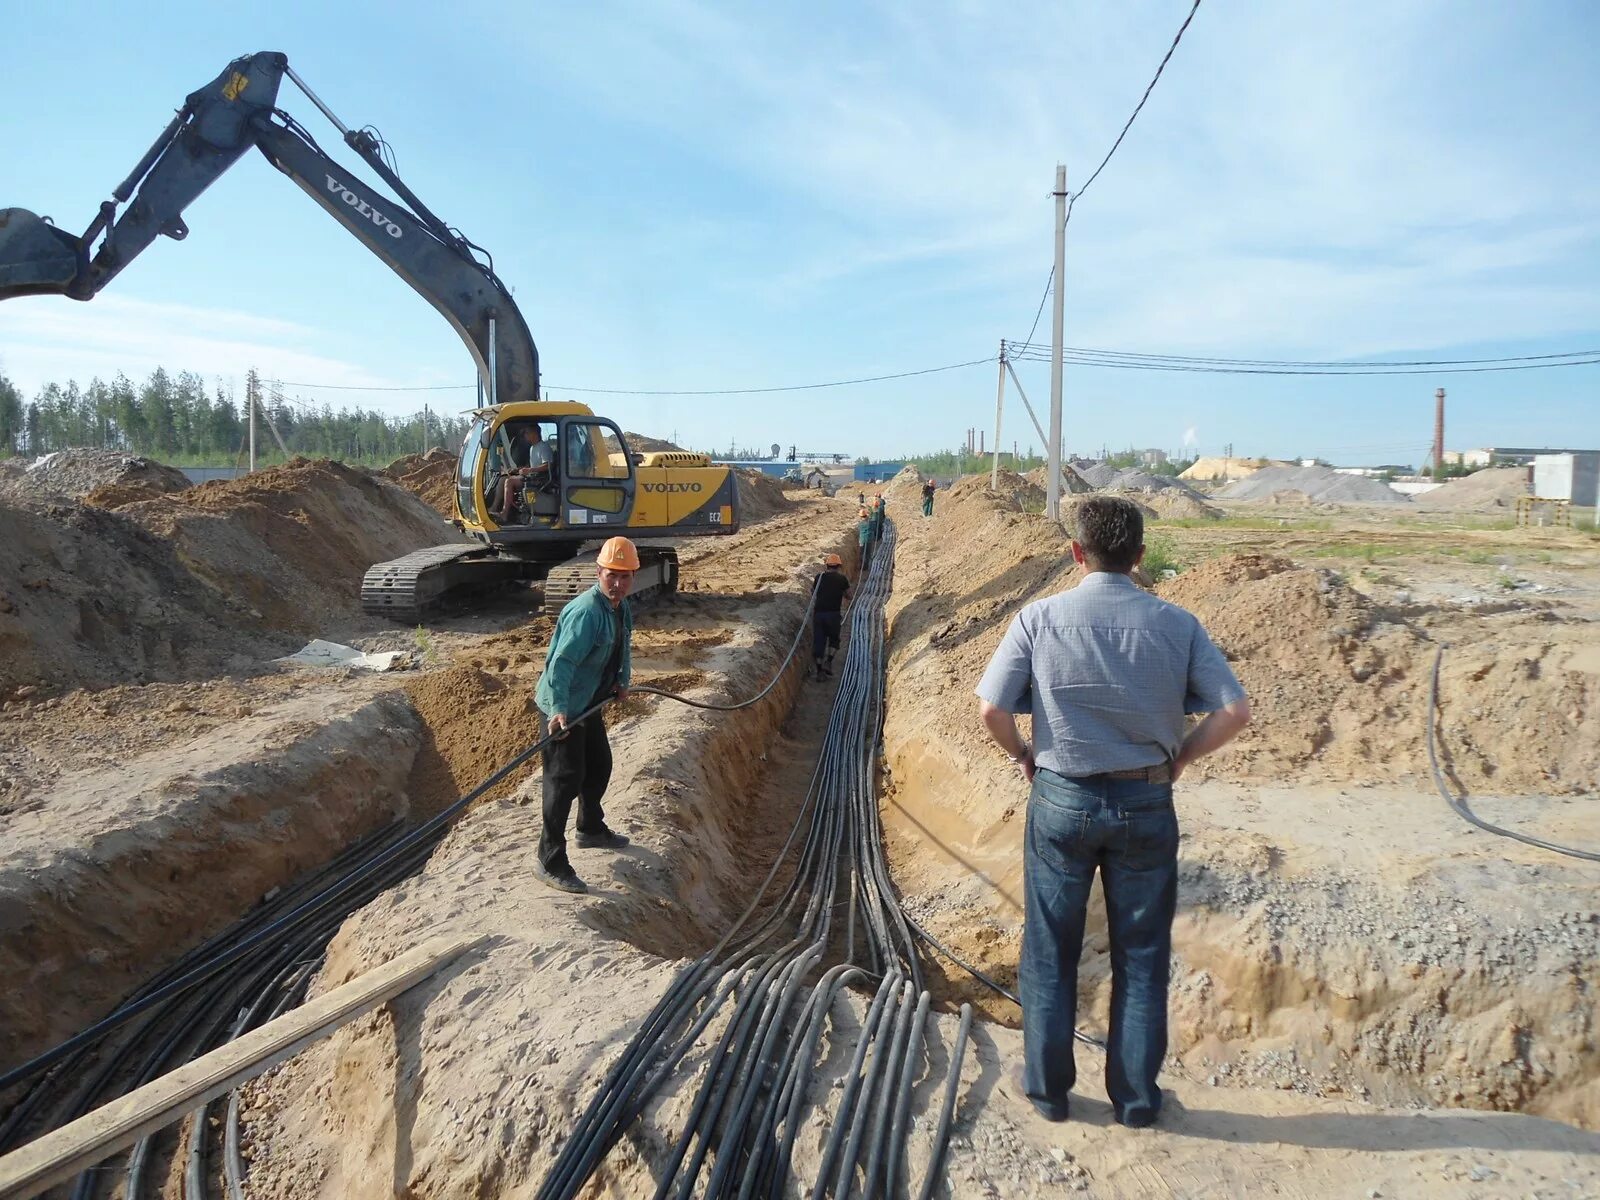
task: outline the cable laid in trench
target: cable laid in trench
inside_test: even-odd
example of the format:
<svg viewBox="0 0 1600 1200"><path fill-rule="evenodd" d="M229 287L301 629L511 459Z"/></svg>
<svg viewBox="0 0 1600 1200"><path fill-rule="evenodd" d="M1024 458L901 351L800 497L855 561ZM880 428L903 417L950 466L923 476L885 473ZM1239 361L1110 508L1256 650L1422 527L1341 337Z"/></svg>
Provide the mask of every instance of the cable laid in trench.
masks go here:
<svg viewBox="0 0 1600 1200"><path fill-rule="evenodd" d="M538 1193L543 1200L572 1197L582 1191L604 1157L718 1020L722 1030L706 1050L686 1120L662 1160L651 1165L657 1197L743 1198L787 1191L792 1151L815 1055L820 1022L845 974L881 980L847 1074L813 1194L850 1194L859 1178L866 1195L906 1191L904 1143L909 1133L910 1096L921 1055L921 1023L929 998L922 986L915 940L888 878L875 790L884 699L886 640L885 604L892 574L894 530L889 524L850 611L850 640L810 783L787 840L752 901L714 948L681 969L604 1078L562 1146ZM772 880L794 855L789 885L766 902ZM807 987L805 982L838 954L842 941L846 958Z"/></svg>
<svg viewBox="0 0 1600 1200"><path fill-rule="evenodd" d="M1438 791L1456 814L1477 828L1552 852L1593 862L1600 862L1600 852L1566 846L1504 828L1487 822L1476 816L1467 804L1464 796L1457 797L1450 788L1441 768L1436 743L1437 705L1440 673L1445 647L1441 645L1436 654L1431 674L1426 719L1426 741L1432 775Z"/></svg>

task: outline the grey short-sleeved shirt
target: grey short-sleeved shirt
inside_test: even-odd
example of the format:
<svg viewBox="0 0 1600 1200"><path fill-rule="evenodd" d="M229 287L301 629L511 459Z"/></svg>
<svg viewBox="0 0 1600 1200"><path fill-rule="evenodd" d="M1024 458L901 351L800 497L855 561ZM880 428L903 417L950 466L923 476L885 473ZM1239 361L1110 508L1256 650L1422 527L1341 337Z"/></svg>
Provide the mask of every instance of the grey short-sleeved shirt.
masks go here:
<svg viewBox="0 0 1600 1200"><path fill-rule="evenodd" d="M976 689L978 697L1010 712L1032 714L1035 763L1062 776L1075 777L1154 765L1175 757L1183 742L1185 714L1213 711L1246 697L1243 687L1194 614L1142 591L1127 575L1094 571L1074 589L1027 605L1014 619Z"/></svg>

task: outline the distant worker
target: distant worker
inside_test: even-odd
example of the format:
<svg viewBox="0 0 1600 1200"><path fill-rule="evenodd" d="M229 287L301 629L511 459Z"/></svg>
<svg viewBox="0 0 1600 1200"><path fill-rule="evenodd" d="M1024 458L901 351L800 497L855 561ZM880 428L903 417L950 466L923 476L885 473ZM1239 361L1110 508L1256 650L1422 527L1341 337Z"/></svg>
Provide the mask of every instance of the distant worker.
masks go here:
<svg viewBox="0 0 1600 1200"><path fill-rule="evenodd" d="M1167 1047L1167 1009L1172 923L1176 905L1178 829L1171 787L1189 765L1232 740L1250 721L1249 699L1225 660L1194 615L1139 589L1128 576L1145 552L1140 510L1126 498L1096 495L1079 505L1072 556L1086 573L1076 588L1029 604L1014 618L977 688L981 719L992 737L1032 783L1024 832L1024 925L1019 982L1024 1032L1024 1090L1037 1112L1050 1121L1065 1120L1076 1076L1073 1045L1078 970L1088 899L1097 867L1105 899L1113 974L1105 1083L1118 1123L1139 1128L1155 1122L1163 1100L1156 1081ZM1031 713L1034 746L1020 739L1013 713ZM1185 714L1210 714L1184 736Z"/></svg>
<svg viewBox="0 0 1600 1200"><path fill-rule="evenodd" d="M489 515L498 523L504 523L516 514L516 500L531 483L536 492L548 484L554 459L551 449L542 439L538 423L528 423L519 428L510 446L510 471L502 481L498 506L491 500Z"/></svg>
<svg viewBox="0 0 1600 1200"><path fill-rule="evenodd" d="M870 566L875 526L874 521L868 509L864 506L859 513L857 530L861 564L861 570L864 574Z"/></svg>
<svg viewBox="0 0 1600 1200"><path fill-rule="evenodd" d="M602 710L578 719L587 710L609 697L626 700L631 676L632 612L627 600L640 562L636 547L628 538L618 536L605 542L597 559L597 585L568 603L558 618L535 699L549 732L561 735L543 749L543 821L535 874L550 886L575 894L588 890L569 863L564 835L574 797L580 801L575 838L578 848L620 849L629 840L606 826L601 802L610 780L612 761Z"/></svg>
<svg viewBox="0 0 1600 1200"><path fill-rule="evenodd" d="M886 507L882 492L876 492L873 504L874 534L874 542L882 541L886 511Z"/></svg>
<svg viewBox="0 0 1600 1200"><path fill-rule="evenodd" d="M824 571L815 578L814 587L816 598L813 613L813 655L815 662L817 679L832 675L832 662L841 644L842 616L851 588L850 581L842 569L842 557L836 553L829 553L824 560Z"/></svg>
<svg viewBox="0 0 1600 1200"><path fill-rule="evenodd" d="M932 517L934 500L937 487L936 480L931 478L924 483L922 488L923 512L924 517Z"/></svg>

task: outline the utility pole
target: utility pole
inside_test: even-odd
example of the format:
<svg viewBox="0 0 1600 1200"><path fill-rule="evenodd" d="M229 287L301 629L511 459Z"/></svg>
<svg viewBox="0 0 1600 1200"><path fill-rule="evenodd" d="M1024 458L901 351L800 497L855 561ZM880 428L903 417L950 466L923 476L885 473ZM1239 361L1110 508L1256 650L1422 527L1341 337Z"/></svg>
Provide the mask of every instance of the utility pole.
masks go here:
<svg viewBox="0 0 1600 1200"><path fill-rule="evenodd" d="M995 430L995 438L993 446L993 458L991 472L991 490L998 490L999 457L1002 432L1002 418L1006 371L1006 343L1003 338L1000 343Z"/></svg>
<svg viewBox="0 0 1600 1200"><path fill-rule="evenodd" d="M421 452L424 457L428 454L428 407L425 402L422 417L422 447Z"/></svg>
<svg viewBox="0 0 1600 1200"><path fill-rule="evenodd" d="M1064 270L1064 241L1066 206L1066 169L1063 163L1056 167L1054 218L1055 248L1053 321L1051 375L1051 394L1049 444L1047 448L1046 513L1049 520L1058 522L1060 518L1060 484L1062 421L1063 324Z"/></svg>
<svg viewBox="0 0 1600 1200"><path fill-rule="evenodd" d="M1436 406L1433 452L1433 479L1437 482L1442 476L1444 445L1445 389L1440 387L1435 392Z"/></svg>
<svg viewBox="0 0 1600 1200"><path fill-rule="evenodd" d="M246 397L248 412L248 472L252 474L256 471L256 416L257 394L259 383L253 370L247 378Z"/></svg>

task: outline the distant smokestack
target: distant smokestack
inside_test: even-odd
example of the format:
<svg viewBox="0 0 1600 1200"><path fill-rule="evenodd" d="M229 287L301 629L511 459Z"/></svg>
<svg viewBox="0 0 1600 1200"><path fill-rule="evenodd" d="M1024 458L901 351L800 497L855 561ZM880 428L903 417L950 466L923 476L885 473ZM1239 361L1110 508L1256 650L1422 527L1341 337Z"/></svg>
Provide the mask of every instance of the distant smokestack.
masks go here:
<svg viewBox="0 0 1600 1200"><path fill-rule="evenodd" d="M985 454L984 437L984 431L980 430L978 434L978 454L981 456Z"/></svg>
<svg viewBox="0 0 1600 1200"><path fill-rule="evenodd" d="M1433 451L1434 476L1438 477L1441 473L1443 465L1444 440L1445 402L1445 389L1441 387L1436 390L1436 408Z"/></svg>

